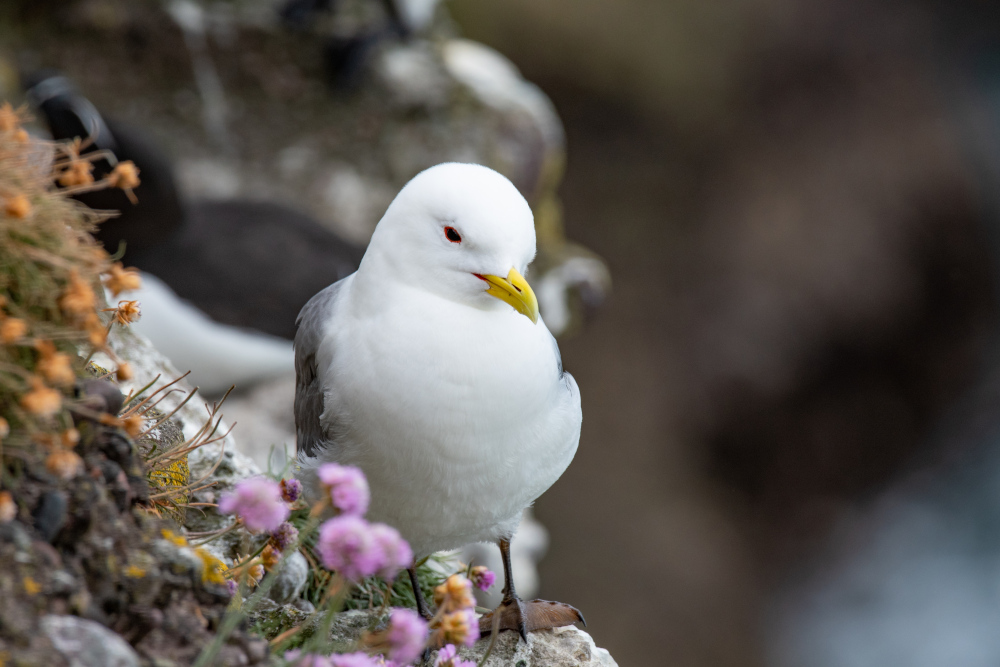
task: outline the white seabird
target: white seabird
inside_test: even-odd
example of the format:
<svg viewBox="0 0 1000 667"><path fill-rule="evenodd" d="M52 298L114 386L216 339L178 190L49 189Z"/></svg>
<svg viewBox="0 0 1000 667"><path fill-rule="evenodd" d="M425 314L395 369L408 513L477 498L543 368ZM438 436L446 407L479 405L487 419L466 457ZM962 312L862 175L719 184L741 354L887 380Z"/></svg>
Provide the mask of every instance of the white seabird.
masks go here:
<svg viewBox="0 0 1000 667"><path fill-rule="evenodd" d="M536 251L533 216L528 204L508 179L480 165L448 163L421 172L400 191L378 224L358 270L314 296L300 313L294 351L297 376L295 411L300 474L308 489L317 494L315 469L327 460L359 466L368 477L372 498L369 517L400 529L417 557L479 541L498 542L504 561L505 577L500 628L527 631L583 621L578 611L566 604L543 601L522 602L516 595L509 566L509 545L524 509L561 477L577 450L582 418L580 393L574 378L563 370L557 343L538 315L537 299L523 276ZM420 613L428 613L415 585ZM491 618L481 619L482 630L489 631Z"/></svg>

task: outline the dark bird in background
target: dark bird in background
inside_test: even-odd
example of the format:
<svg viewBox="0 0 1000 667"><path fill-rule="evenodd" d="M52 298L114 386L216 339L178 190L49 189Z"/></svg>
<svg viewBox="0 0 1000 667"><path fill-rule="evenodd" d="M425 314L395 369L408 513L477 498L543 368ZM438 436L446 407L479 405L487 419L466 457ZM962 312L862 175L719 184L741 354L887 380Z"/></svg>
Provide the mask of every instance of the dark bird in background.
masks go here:
<svg viewBox="0 0 1000 667"><path fill-rule="evenodd" d="M305 214L274 203L245 200L209 201L184 201L178 193L170 161L141 129L105 117L59 72L46 71L26 78L25 85L29 101L38 111L55 139L90 138L89 151L107 149L121 161L132 160L140 171L141 185L134 191L138 202L133 205L122 191L111 189L77 195L78 199L92 208L118 210L120 215L101 224L97 237L109 253L116 253L124 242L124 262L159 278L178 295L221 324L245 328L291 340L295 334L295 318L315 292L355 271L364 251L342 239ZM106 160L95 162L94 177L99 179L113 167Z"/></svg>

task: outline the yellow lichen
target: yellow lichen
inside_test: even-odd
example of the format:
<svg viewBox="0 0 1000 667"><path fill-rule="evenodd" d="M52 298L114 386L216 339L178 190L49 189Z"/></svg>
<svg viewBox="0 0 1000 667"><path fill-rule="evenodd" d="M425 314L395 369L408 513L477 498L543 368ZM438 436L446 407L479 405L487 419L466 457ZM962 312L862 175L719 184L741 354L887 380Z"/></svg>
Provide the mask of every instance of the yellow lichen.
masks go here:
<svg viewBox="0 0 1000 667"><path fill-rule="evenodd" d="M217 585L223 585L227 582L225 574L228 569L224 562L214 556L203 547L199 547L194 550L203 564L202 579L202 583L209 583Z"/></svg>
<svg viewBox="0 0 1000 667"><path fill-rule="evenodd" d="M184 536L178 535L171 530L167 529L162 529L161 534L163 538L171 542L175 545L181 547L187 547L188 545L187 539Z"/></svg>
<svg viewBox="0 0 1000 667"><path fill-rule="evenodd" d="M25 591L28 595L33 596L37 594L41 591L41 587L31 576L26 576L23 580L23 586Z"/></svg>
<svg viewBox="0 0 1000 667"><path fill-rule="evenodd" d="M145 569L131 563L129 566L125 568L124 573L125 576L131 578L141 578L145 577L147 573Z"/></svg>

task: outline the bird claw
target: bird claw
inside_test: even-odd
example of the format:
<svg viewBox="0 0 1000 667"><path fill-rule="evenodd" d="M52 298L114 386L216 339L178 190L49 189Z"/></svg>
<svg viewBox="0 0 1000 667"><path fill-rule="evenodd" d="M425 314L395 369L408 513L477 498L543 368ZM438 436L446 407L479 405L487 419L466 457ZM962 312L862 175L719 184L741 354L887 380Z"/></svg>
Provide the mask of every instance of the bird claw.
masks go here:
<svg viewBox="0 0 1000 667"><path fill-rule="evenodd" d="M520 598L512 598L502 602L497 609L482 616L479 621L480 636L488 636L492 631L494 614L500 613L499 630L516 630L527 643L527 632L566 626L579 622L586 626L582 613L573 606L558 602L537 599L523 602Z"/></svg>

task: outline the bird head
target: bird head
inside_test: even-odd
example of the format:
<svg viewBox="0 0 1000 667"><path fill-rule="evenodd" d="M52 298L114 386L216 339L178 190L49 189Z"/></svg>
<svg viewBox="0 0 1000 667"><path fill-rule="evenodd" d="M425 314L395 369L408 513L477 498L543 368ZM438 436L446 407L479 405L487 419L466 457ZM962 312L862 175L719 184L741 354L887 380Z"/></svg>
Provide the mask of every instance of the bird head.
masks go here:
<svg viewBox="0 0 1000 667"><path fill-rule="evenodd" d="M491 169L475 164L445 163L421 172L404 187L390 205L375 231L359 273L375 272L446 298L483 309L506 308L505 303L537 324L538 319L538 301L523 275L536 252L533 215L528 203L508 179Z"/></svg>

